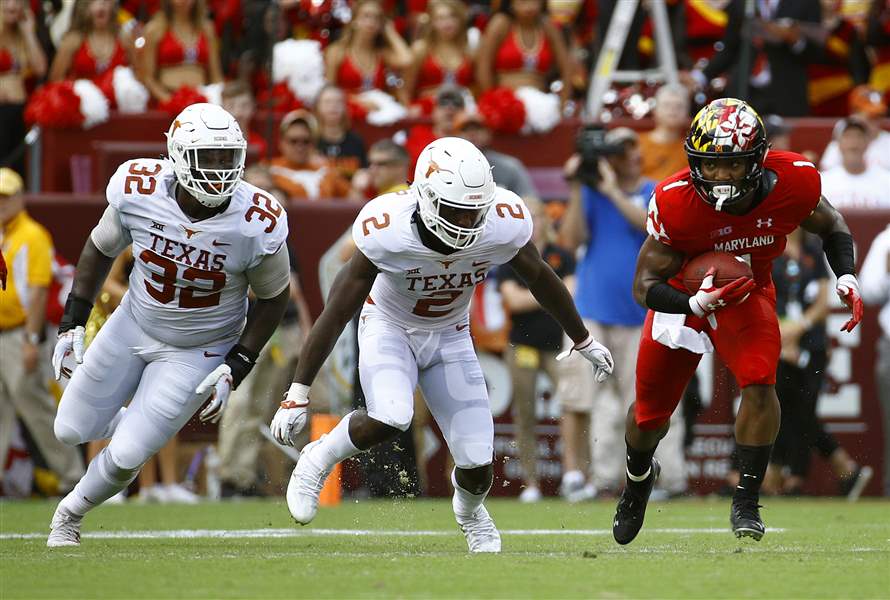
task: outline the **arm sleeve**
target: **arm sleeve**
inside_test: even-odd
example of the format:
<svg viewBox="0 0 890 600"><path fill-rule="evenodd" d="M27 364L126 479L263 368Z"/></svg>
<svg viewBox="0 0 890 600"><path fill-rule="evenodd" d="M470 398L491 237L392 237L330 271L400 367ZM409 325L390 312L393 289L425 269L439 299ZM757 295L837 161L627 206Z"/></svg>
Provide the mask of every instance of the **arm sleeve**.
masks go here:
<svg viewBox="0 0 890 600"><path fill-rule="evenodd" d="M290 262L286 245L282 244L276 253L264 256L257 265L247 270L247 279L257 298L264 299L274 298L289 286Z"/></svg>
<svg viewBox="0 0 890 600"><path fill-rule="evenodd" d="M119 211L110 204L104 212L99 221L92 231L90 236L93 243L101 253L109 257L115 257L121 253L132 241L129 231L124 228Z"/></svg>

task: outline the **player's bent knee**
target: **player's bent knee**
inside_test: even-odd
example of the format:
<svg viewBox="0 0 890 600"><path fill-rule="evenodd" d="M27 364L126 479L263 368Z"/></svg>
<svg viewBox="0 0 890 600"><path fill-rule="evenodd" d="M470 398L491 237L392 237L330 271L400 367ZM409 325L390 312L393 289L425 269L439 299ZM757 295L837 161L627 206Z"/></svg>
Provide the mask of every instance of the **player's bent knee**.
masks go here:
<svg viewBox="0 0 890 600"><path fill-rule="evenodd" d="M61 442L67 445L74 446L81 445L89 440L79 431L65 422L57 416L54 422L54 433L56 438Z"/></svg>
<svg viewBox="0 0 890 600"><path fill-rule="evenodd" d="M123 443L119 444L113 439L111 444L107 447L109 460L118 469L129 472L132 471L138 472L142 465L149 460L154 453L131 444Z"/></svg>
<svg viewBox="0 0 890 600"><path fill-rule="evenodd" d="M99 456L101 473L104 479L115 484L122 485L128 485L135 479L139 472L142 465L135 467L122 467L116 461L111 451L106 447L101 451Z"/></svg>
<svg viewBox="0 0 890 600"><path fill-rule="evenodd" d="M493 460L493 447L491 443L485 442L465 442L452 450L454 462L456 467L463 470L475 469L490 466Z"/></svg>

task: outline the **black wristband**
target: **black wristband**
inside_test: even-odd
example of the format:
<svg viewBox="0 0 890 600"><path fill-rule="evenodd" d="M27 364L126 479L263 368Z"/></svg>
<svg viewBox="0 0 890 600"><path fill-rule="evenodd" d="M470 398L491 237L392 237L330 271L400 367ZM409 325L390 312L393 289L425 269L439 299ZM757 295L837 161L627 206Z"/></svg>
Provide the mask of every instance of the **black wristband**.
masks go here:
<svg viewBox="0 0 890 600"><path fill-rule="evenodd" d="M93 306L92 302L69 293L65 306L63 315L60 322L59 331L60 334L80 326L85 326L89 318Z"/></svg>
<svg viewBox="0 0 890 600"><path fill-rule="evenodd" d="M233 389L236 389L253 368L258 358L258 353L254 352L239 344L235 344L227 354L224 362L231 368L233 383Z"/></svg>
<svg viewBox="0 0 890 600"><path fill-rule="evenodd" d="M683 292L675 288L664 282L659 282L649 288L645 299L647 307L657 312L676 314L693 314L689 302L690 295Z"/></svg>
<svg viewBox="0 0 890 600"><path fill-rule="evenodd" d="M839 277L846 274L855 274L855 269L854 248L852 235L846 232L837 232L833 232L823 239L823 250L831 268L835 276Z"/></svg>

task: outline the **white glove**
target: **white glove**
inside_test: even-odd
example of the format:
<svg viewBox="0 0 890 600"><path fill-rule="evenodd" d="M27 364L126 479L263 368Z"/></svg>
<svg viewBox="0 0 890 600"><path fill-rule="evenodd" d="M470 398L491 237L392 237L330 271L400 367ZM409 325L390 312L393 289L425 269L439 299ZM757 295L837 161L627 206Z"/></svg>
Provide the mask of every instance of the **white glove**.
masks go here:
<svg viewBox="0 0 890 600"><path fill-rule="evenodd" d="M595 380L600 383L606 380L613 370L614 364L610 351L603 345L598 342L589 334L587 339L558 355L556 360L561 360L569 356L572 351L576 351L593 364L595 376Z"/></svg>
<svg viewBox="0 0 890 600"><path fill-rule="evenodd" d="M220 365L204 378L195 391L196 395L203 396L209 393L207 397L208 403L198 416L201 421L215 423L219 421L225 408L233 386L233 380L230 367L225 363Z"/></svg>
<svg viewBox="0 0 890 600"><path fill-rule="evenodd" d="M838 278L836 286L836 292L841 300L851 310L851 317L844 325L841 329L841 331L851 332L861 321L863 317L864 308L858 281L854 275L850 274L845 274Z"/></svg>
<svg viewBox="0 0 890 600"><path fill-rule="evenodd" d="M271 432L276 441L282 445L295 446L295 437L306 426L309 402L309 386L297 383L292 383L270 425Z"/></svg>
<svg viewBox="0 0 890 600"><path fill-rule="evenodd" d="M67 368L63 368L63 360L69 355L73 353L77 364L83 364L85 329L81 325L59 334L54 350L52 358L52 363L56 380L60 380L63 374L66 378L70 378L72 370Z"/></svg>

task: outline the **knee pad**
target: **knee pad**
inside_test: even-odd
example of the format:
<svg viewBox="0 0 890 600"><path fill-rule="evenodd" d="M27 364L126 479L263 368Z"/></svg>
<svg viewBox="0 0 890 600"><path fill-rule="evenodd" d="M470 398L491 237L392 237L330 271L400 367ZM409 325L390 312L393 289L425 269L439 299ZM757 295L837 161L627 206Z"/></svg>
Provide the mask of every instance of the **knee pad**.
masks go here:
<svg viewBox="0 0 890 600"><path fill-rule="evenodd" d="M109 459L115 468L126 471L133 471L138 473L144 463L151 459L152 453L136 446L131 443L122 442L118 439L113 439L107 448Z"/></svg>
<svg viewBox="0 0 890 600"><path fill-rule="evenodd" d="M54 433L56 438L61 442L67 445L76 446L85 443L88 439L73 427L66 423L57 415L54 421Z"/></svg>
<svg viewBox="0 0 890 600"><path fill-rule="evenodd" d="M110 483L121 486L128 486L137 476L141 468L141 464L134 468L125 468L118 465L115 461L107 446L100 453L97 457L99 469L103 478Z"/></svg>

